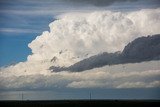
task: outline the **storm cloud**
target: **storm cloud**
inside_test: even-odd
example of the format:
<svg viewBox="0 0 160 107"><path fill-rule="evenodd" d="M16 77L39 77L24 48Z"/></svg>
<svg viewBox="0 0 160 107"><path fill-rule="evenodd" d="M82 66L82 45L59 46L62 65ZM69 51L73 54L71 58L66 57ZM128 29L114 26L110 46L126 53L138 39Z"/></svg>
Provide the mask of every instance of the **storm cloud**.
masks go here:
<svg viewBox="0 0 160 107"><path fill-rule="evenodd" d="M133 0L70 0L66 0L67 2L80 3L85 4L89 4L97 6L107 6L112 4L116 2L127 2L125 1L133 2ZM138 1L136 0L134 0L134 1Z"/></svg>
<svg viewBox="0 0 160 107"><path fill-rule="evenodd" d="M160 1L158 0L62 0L60 1L70 2L68 3L82 4L87 4L101 7L106 6L112 5L114 3L123 3L128 2L129 3L138 2L142 2L144 5L147 1L147 3L159 4L160 6Z"/></svg>
<svg viewBox="0 0 160 107"><path fill-rule="evenodd" d="M45 31L39 36L38 36L30 43L28 45L32 51L32 54L28 56L27 61L18 63L14 65L9 66L0 68L0 89L53 89L56 87L64 89L64 87L75 88L88 88L92 87L97 88L132 88L145 87L143 88L152 87L159 87L160 81L159 77L160 73L159 66L158 66L159 61L151 62L144 62L137 64L131 64L108 66L105 59L110 58L110 63L117 62L117 58L120 58L121 53L126 45L130 42L139 37L149 35L160 34L160 9L159 8L155 9L144 9L137 11L122 12L120 11L117 12L113 11L97 11L86 13L69 13L58 16L56 20L49 24L50 29L49 31ZM69 72L69 68L73 71L82 67L80 61L82 61L85 60L86 64L84 68L87 69L91 69L83 72ZM127 59L133 59L126 47L125 52L123 57ZM58 67L55 69L62 69L61 72L50 72L54 69L48 70L52 66ZM80 69L79 71L83 71L85 69ZM91 60L87 58L92 57ZM102 59L105 62L101 62ZM124 69L123 66L127 66Z"/></svg>
<svg viewBox="0 0 160 107"><path fill-rule="evenodd" d="M156 60L160 60L160 34L155 35L146 37L140 37L136 39L127 45L122 52L109 53L105 52L101 54L96 55L83 60L72 65L68 67L56 67L54 66L50 67L50 70L52 70L56 72L63 71L82 71L92 69L97 67L101 67L107 65L123 64L126 63L134 63L146 61Z"/></svg>

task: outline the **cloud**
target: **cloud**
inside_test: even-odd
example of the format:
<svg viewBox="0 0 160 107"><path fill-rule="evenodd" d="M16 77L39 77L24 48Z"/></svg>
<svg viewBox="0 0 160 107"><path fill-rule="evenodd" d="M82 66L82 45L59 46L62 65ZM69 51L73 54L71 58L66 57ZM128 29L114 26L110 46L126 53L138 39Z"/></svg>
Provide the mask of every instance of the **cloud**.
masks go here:
<svg viewBox="0 0 160 107"><path fill-rule="evenodd" d="M82 4L80 3L85 4L91 4L97 6L107 6L112 4L116 2L125 2L130 1L128 2L133 2L133 0L65 0L65 1L74 3L78 3ZM136 1L138 0L134 0L134 2Z"/></svg>
<svg viewBox="0 0 160 107"><path fill-rule="evenodd" d="M159 60L160 58L160 34L155 35L146 37L144 37L138 38L132 42L127 45L124 49L122 53L121 57L124 58L125 61L127 61L127 60L131 62L138 62L150 60Z"/></svg>
<svg viewBox="0 0 160 107"><path fill-rule="evenodd" d="M67 66L79 61L90 56L95 55L102 52L107 52L109 53L118 51L122 51L125 46L131 41L140 36L147 35L159 34L160 32L158 28L160 27L159 18L159 13L160 13L159 9L147 9L149 10L144 10L133 12L128 13L116 12L107 11L88 13L77 14L75 13L66 14L61 16L60 19L55 21L50 24L50 32L47 31L45 32L30 43L29 46L32 50L33 55L28 56L28 60L33 60L31 61L40 60L46 60L50 61L54 57L58 58L55 63L59 66Z"/></svg>
<svg viewBox="0 0 160 107"><path fill-rule="evenodd" d="M159 0L45 0L47 1L39 0L20 0L22 1L17 0L11 1L13 0L1 0L0 7L0 13L3 15L9 14L12 15L26 15L26 17L29 16L35 16L39 17L45 15L51 16L64 13L73 12L88 12L98 10L119 10L131 10L149 8L158 8L160 3ZM12 4L14 5L9 5Z"/></svg>
<svg viewBox="0 0 160 107"><path fill-rule="evenodd" d="M60 0L63 1L76 4L82 5L86 5L87 4L96 6L100 7L109 6L115 3L119 3L119 5L122 5L122 3L128 3L128 5L133 5L134 3L141 4L142 2L143 5L146 4L150 5L153 4L155 5L156 3L159 7L160 1L158 0Z"/></svg>
<svg viewBox="0 0 160 107"><path fill-rule="evenodd" d="M29 74L26 72L19 74L15 71L16 72L11 72L9 73L8 71L0 72L1 73L0 78L0 89L6 89L4 90L11 89L17 89L15 90L28 89L32 90L35 89L48 89L69 88L143 88L160 87L160 70L158 69L158 65L156 68L156 63L160 63L160 62L148 62L137 64L127 64L123 65L107 66L90 70L86 70L85 72L67 72L67 71L55 73L56 72L45 74L39 74L41 73L33 74ZM123 66L127 66L124 69ZM144 68L146 67L147 69ZM145 69L140 69L143 68Z"/></svg>
<svg viewBox="0 0 160 107"><path fill-rule="evenodd" d="M132 67L133 71L131 72L127 71L123 73L118 69L114 72L112 67L112 70L108 71L109 68L101 68L78 73L71 73L66 71L57 73L52 73L49 69L50 66L65 67L72 65L79 61L87 58L91 56L96 55L104 52L113 53L117 51L122 51L127 44L136 38L146 35L160 34L160 22L160 9L159 8L155 9L144 9L139 11L125 12L101 11L85 13L70 13L59 16L58 19L53 22L49 25L51 31L45 31L28 45L32 49L32 54L28 56L27 61L18 63L16 65L12 65L8 67L4 67L0 69L0 82L1 88L30 88L30 89L34 88L36 89L44 87L44 88L65 87L75 87L75 83L82 84L82 82L87 80L90 85L95 87L92 81L94 81L97 85L101 87L98 83L101 84L107 84L109 81L109 85L102 86L102 87L111 87L115 88L119 85L128 82L132 83L133 82L147 82L146 79L150 82L159 81L157 74L159 77L159 69L144 69L151 65L149 64L144 67L143 73L147 75L147 78L143 76L138 76L140 72L139 70L135 70L136 67ZM129 76L123 78L123 76L130 74L134 72L138 74L132 78ZM118 75L122 76L118 80ZM106 77L102 78L105 74ZM150 68L155 68L155 66Z"/></svg>
<svg viewBox="0 0 160 107"><path fill-rule="evenodd" d="M159 87L160 83L160 81L154 81L149 83L143 82L134 82L136 83L132 82L125 82L124 84L120 84L120 85L116 87L118 88L136 88L134 87L142 88L146 86L148 88L155 87Z"/></svg>
<svg viewBox="0 0 160 107"><path fill-rule="evenodd" d="M14 33L39 33L41 31L37 30L29 29L25 29L13 28L0 28L0 32Z"/></svg>
<svg viewBox="0 0 160 107"><path fill-rule="evenodd" d="M160 34L155 35L146 37L140 37L134 40L127 45L125 47L123 51L121 52L110 53L104 52L104 53L93 56L90 57L80 61L68 67L59 67L51 66L49 69L55 72L64 71L73 71L77 72L92 69L97 67L101 67L107 65L123 64L126 63L136 63L146 61L156 60L160 60Z"/></svg>

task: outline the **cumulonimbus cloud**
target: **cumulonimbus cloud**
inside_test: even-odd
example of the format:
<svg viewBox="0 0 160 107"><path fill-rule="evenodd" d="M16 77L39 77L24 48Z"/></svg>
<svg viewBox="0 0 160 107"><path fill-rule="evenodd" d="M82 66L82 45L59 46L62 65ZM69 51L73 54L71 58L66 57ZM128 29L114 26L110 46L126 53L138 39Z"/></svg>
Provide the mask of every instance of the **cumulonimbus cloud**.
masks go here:
<svg viewBox="0 0 160 107"><path fill-rule="evenodd" d="M97 83L97 88L102 86L98 85L98 83L101 84L110 84L102 87L128 87L132 85L129 84L144 84L140 87L147 87L147 83L154 87L159 84L157 75L159 75L159 69L149 69L143 70L144 74L148 75L148 82L145 83L146 77L136 77L132 79L128 77L123 79L123 77L118 80L119 78L114 75L117 75L119 70L117 68L117 72L113 72L113 77L117 81L121 81L121 86L114 85L116 84L110 80L108 76L99 81L98 77L96 77L96 73L104 74L108 75L108 72L105 67L103 69L101 68L91 71L87 71L83 73L70 73L66 72L56 73L52 73L49 69L50 66L58 66L63 67L72 65L77 62L84 59L96 54L106 52L110 53L111 52L122 51L128 43L136 38L146 35L160 34L160 9L159 8L155 9L144 9L139 11L125 12L100 11L88 13L71 13L62 15L58 17L59 19L55 21L50 24L50 31L45 31L28 45L32 51L32 55L29 55L26 62L21 62L15 65L12 65L8 67L4 67L0 69L1 76L0 79L0 88L22 88L27 87L31 88L54 87L52 86L67 87L77 87L76 83L84 85L83 81L87 83L84 77L89 78L88 83L94 86L93 82ZM133 70L132 73L137 72L137 76L139 74L138 70ZM132 72L126 72L122 75L127 75ZM112 74L113 69L109 71ZM97 78L94 82L94 78ZM148 67L150 64L148 62ZM108 83L101 82L103 81ZM139 87L138 85L135 86Z"/></svg>
<svg viewBox="0 0 160 107"><path fill-rule="evenodd" d="M136 63L145 61L160 60L160 34L156 34L158 35L154 35L146 37L140 37L131 42L126 46L122 52L108 53L106 52L93 56L90 57L80 61L68 67L61 67L51 66L50 69L51 70L54 72L65 71L71 71L78 72L87 70L92 69L97 67L101 67L107 65L123 64L126 63Z"/></svg>

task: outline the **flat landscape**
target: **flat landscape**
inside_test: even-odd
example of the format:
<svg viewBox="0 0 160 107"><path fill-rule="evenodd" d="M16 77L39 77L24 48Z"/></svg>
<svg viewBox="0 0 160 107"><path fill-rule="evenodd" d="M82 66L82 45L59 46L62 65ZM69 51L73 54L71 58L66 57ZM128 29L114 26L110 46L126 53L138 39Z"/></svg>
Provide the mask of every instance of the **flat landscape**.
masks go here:
<svg viewBox="0 0 160 107"><path fill-rule="evenodd" d="M126 106L133 107L159 107L160 105L160 100L54 100L46 101L42 101L38 100L40 101L0 101L0 107L7 107L5 106L10 107L46 107L50 106L51 107L51 106L56 107L110 107L114 106L121 107L128 107Z"/></svg>

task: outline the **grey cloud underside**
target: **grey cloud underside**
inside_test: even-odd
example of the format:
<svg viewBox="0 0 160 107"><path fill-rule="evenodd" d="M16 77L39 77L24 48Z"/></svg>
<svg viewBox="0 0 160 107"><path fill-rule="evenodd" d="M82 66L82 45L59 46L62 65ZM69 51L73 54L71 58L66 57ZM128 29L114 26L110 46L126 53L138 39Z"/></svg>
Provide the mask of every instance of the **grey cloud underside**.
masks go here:
<svg viewBox="0 0 160 107"><path fill-rule="evenodd" d="M79 4L79 5L83 4L87 4L97 6L108 6L113 4L114 3L123 3L127 2L131 3L136 2L142 2L142 4L146 4L144 3L151 4L149 3L155 4L159 6L160 6L160 0L60 0L62 1L70 3Z"/></svg>
<svg viewBox="0 0 160 107"><path fill-rule="evenodd" d="M156 60L160 60L160 34L155 35L146 37L140 37L136 39L127 45L122 52L109 53L105 52L104 53L89 57L90 58L85 59L74 64L68 67L62 67L50 66L52 67L48 68L54 72L67 71L73 71L78 72L95 68L100 67L107 65L123 64L128 63L134 63L146 61Z"/></svg>
<svg viewBox="0 0 160 107"><path fill-rule="evenodd" d="M89 4L97 6L107 6L112 4L116 2L128 2L126 1L132 2L139 1L137 0L64 0L67 2L78 3L85 4Z"/></svg>

